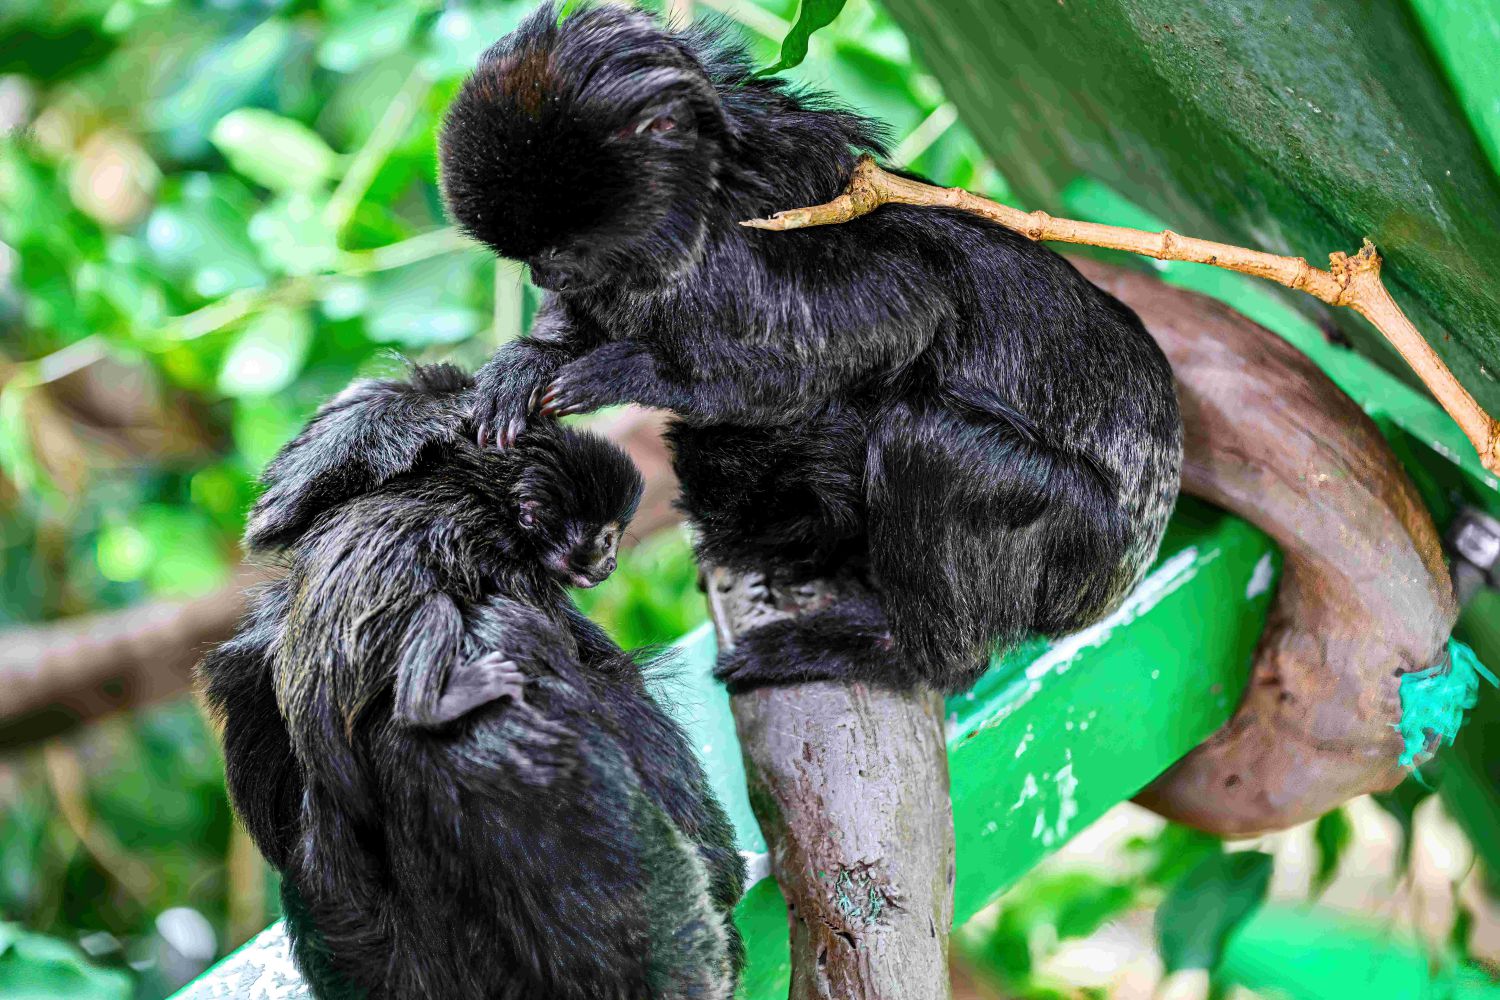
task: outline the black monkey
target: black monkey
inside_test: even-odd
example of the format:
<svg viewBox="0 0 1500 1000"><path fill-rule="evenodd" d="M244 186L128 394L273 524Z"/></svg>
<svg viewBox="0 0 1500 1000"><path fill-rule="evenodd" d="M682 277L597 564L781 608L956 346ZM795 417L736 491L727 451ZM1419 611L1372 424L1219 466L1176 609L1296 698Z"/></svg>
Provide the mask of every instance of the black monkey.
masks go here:
<svg viewBox="0 0 1500 1000"><path fill-rule="evenodd" d="M614 568L616 544L641 494L640 476L625 454L601 439L556 427L537 427L504 454L477 448L467 421L473 384L454 368L417 369L410 381L359 382L329 404L271 463L246 535L252 550L277 555L289 573L260 592L238 635L209 655L199 669L208 703L222 721L228 783L237 809L265 856L283 872L286 916L299 966L318 997L606 1000L729 1000L744 956L730 914L743 889L743 866L730 827L682 733L646 692L641 667L576 610L563 587L597 583Z"/></svg>
<svg viewBox="0 0 1500 1000"><path fill-rule="evenodd" d="M845 186L859 151L884 151L875 123L753 72L743 52L709 27L669 30L641 11L587 6L563 21L546 5L486 53L449 110L439 145L445 198L460 227L501 255L525 261L548 295L531 336L507 346L479 373L478 438L511 444L533 415L556 416L628 401L675 411L674 444L685 509L700 528L702 557L737 569L867 573L882 607L834 607L812 620L760 631L720 668L732 686L834 677L958 689L973 683L993 651L1032 633L1070 633L1100 618L1122 599L1151 562L1176 496L1181 458L1181 424L1168 364L1135 315L1047 248L969 213L889 205L849 223L779 234L742 228L738 221L833 198ZM849 644L863 635L876 645L850 657Z"/></svg>

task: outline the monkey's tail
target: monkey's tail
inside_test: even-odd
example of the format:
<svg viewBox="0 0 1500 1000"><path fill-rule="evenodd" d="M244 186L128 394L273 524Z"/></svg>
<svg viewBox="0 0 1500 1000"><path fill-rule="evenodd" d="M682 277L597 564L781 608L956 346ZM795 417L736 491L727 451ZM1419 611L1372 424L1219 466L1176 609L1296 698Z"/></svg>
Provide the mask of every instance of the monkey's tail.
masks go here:
<svg viewBox="0 0 1500 1000"><path fill-rule="evenodd" d="M1132 530L1109 472L1085 455L1061 451L1044 442L1025 418L1001 405L978 412L900 404L887 411L872 429L867 477L871 568L899 650L939 689L954 691L970 686L986 668L991 655L1031 635L1074 632L1101 616L1133 582L1137 569L1125 565Z"/></svg>

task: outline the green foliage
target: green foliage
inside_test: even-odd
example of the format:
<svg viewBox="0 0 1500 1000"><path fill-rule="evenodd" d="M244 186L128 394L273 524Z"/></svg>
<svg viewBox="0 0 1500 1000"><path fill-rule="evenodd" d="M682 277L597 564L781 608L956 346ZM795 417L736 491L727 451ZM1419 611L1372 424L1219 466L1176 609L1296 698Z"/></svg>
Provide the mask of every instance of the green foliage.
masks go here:
<svg viewBox="0 0 1500 1000"><path fill-rule="evenodd" d="M1157 910L1156 925L1160 952L1168 973L1188 969L1214 970L1218 966L1230 937L1264 903L1269 887L1273 864L1272 856L1259 852L1249 851L1211 855L1204 858L1177 882Z"/></svg>
<svg viewBox="0 0 1500 1000"><path fill-rule="evenodd" d="M771 75L800 65L806 57L810 38L814 32L831 24L845 6L846 0L800 0L797 18L782 43L780 57L775 64L761 71L763 75Z"/></svg>
<svg viewBox="0 0 1500 1000"><path fill-rule="evenodd" d="M0 923L0 995L12 1000L54 1000L65 997L75 1000L129 1000L132 994L130 977L120 972L101 968L89 962L77 949L55 939L27 932L15 924Z"/></svg>
<svg viewBox="0 0 1500 1000"><path fill-rule="evenodd" d="M1353 840L1353 830L1344 807L1338 807L1319 818L1314 827L1314 842L1317 854L1317 864L1312 880L1311 889L1314 896L1320 895L1336 876L1340 861Z"/></svg>
<svg viewBox="0 0 1500 1000"><path fill-rule="evenodd" d="M597 588L574 592L581 610L602 623L619 645L629 648L667 644L673 641L707 620L706 602L698 586L697 568L685 531L663 531L622 552L618 568L611 578Z"/></svg>
<svg viewBox="0 0 1500 1000"><path fill-rule="evenodd" d="M1445 807L1464 828L1480 859L1491 893L1500 893L1500 699L1491 692L1484 692L1451 752L1441 756L1443 772L1439 790ZM1459 634L1494 663L1500 655L1500 592L1489 590L1480 594L1468 605L1459 624Z"/></svg>
<svg viewBox="0 0 1500 1000"><path fill-rule="evenodd" d="M1414 835L1415 812L1418 806L1434 793L1433 789L1419 782L1414 775L1390 791L1373 794L1372 799L1398 823L1402 836L1402 849L1397 868L1397 875L1405 876L1410 869L1414 846Z"/></svg>

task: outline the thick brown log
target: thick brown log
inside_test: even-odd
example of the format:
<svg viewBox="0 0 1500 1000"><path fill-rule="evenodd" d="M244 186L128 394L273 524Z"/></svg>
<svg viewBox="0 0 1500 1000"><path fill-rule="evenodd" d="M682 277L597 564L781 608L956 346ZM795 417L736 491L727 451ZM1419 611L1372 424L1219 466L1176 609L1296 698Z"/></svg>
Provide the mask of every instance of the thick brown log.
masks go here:
<svg viewBox="0 0 1500 1000"><path fill-rule="evenodd" d="M791 941L792 979L789 1000L946 1000L950 996L947 945L953 910L954 844L941 699L929 691L894 692L865 686L821 682L761 689L733 696L732 703L756 813L771 848L772 869L787 900ZM809 612L861 585L844 579L790 587L762 577L709 568L704 575L721 648L731 648L736 635L772 620Z"/></svg>
<svg viewBox="0 0 1500 1000"><path fill-rule="evenodd" d="M265 577L252 569L237 571L232 582L192 600L152 602L117 612L93 614L40 626L13 629L0 637L0 682L5 692L0 704L0 751L61 733L79 724L120 709L148 704L182 692L191 684L193 667L209 646L229 636L244 611L244 589Z"/></svg>
<svg viewBox="0 0 1500 1000"><path fill-rule="evenodd" d="M193 667L208 647L229 637L245 610L245 588L267 577L265 572L246 568L237 572L232 582L202 597L183 601L154 601L116 612L93 614L9 630L0 637L0 751L52 736L118 710L140 707L181 694L191 685ZM602 420L596 429L628 451L646 478L646 492L626 543L678 523L680 516L672 505L677 486L662 434L664 414L629 408Z"/></svg>
<svg viewBox="0 0 1500 1000"><path fill-rule="evenodd" d="M1285 553L1284 573L1242 702L1229 724L1143 792L1138 801L1172 819L1215 833L1240 837L1283 828L1314 818L1356 795L1393 788L1408 772L1397 764L1404 745L1392 725L1401 718L1400 676L1442 662L1457 610L1439 538L1425 506L1372 421L1306 357L1270 331L1205 296L1169 287L1148 274L1077 261L1084 273L1136 310L1173 364L1186 427L1183 490L1239 514L1272 536Z"/></svg>

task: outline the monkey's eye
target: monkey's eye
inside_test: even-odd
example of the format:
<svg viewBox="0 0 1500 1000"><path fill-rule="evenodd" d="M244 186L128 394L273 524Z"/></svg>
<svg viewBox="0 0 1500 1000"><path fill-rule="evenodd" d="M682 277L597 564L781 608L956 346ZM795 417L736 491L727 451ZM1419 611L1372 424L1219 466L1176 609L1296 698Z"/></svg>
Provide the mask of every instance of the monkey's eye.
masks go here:
<svg viewBox="0 0 1500 1000"><path fill-rule="evenodd" d="M637 135L646 133L661 134L676 130L678 121L671 114L663 114L644 119L636 126L635 131Z"/></svg>

